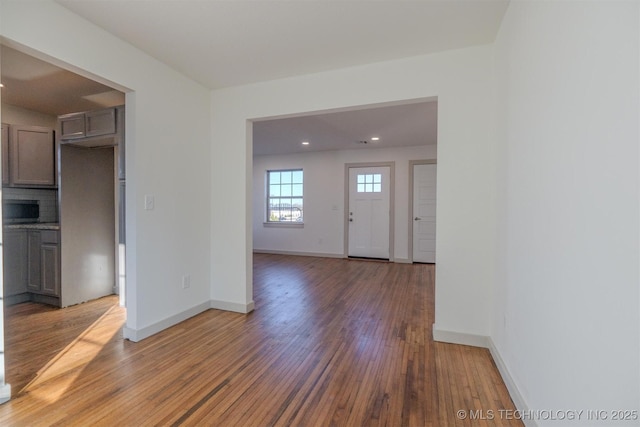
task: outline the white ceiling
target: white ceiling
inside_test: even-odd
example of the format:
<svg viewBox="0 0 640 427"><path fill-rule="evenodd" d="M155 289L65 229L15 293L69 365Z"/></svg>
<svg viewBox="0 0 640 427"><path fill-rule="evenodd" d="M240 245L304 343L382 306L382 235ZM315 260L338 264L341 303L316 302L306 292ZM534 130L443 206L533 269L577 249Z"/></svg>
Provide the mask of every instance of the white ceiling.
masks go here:
<svg viewBox="0 0 640 427"><path fill-rule="evenodd" d="M211 89L269 80L489 43L494 40L509 0L429 0L411 1L389 0L374 1L342 0L272 1L162 0L55 0L60 4ZM313 151L436 144L437 135L437 102L433 101L258 122L254 123L254 155ZM54 115L123 104L125 95L110 88L3 46L2 57L2 102ZM309 140L310 146L302 147L301 140ZM379 142L370 141L373 136L381 137Z"/></svg>
<svg viewBox="0 0 640 427"><path fill-rule="evenodd" d="M413 56L493 42L509 0L489 0L353 1L345 0L323 1L237 1L191 0L146 1L136 0L56 0L60 4L204 85L213 89Z"/></svg>
<svg viewBox="0 0 640 427"><path fill-rule="evenodd" d="M299 117L253 122L253 155L271 155L315 151L416 146L437 143L437 101L416 103L320 114ZM380 141L373 141L372 137L378 137ZM302 145L302 141L307 141L310 145Z"/></svg>

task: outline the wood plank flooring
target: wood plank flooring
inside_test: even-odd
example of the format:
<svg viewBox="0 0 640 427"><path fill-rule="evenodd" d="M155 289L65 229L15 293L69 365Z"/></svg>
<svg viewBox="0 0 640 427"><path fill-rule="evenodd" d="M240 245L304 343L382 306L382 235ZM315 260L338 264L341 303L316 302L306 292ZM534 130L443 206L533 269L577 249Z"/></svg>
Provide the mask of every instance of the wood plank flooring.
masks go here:
<svg viewBox="0 0 640 427"><path fill-rule="evenodd" d="M0 407L0 425L7 426L157 426L485 426L522 425L518 420L500 419L499 410L515 409L488 351L484 349L433 342L431 335L434 313L434 266L258 254L254 258L254 298L257 310L247 315L210 310L136 344L120 338L125 314L114 296L62 310L50 310L31 303L14 306L5 311L7 377L16 397ZM465 411L466 418L461 420L456 411Z"/></svg>

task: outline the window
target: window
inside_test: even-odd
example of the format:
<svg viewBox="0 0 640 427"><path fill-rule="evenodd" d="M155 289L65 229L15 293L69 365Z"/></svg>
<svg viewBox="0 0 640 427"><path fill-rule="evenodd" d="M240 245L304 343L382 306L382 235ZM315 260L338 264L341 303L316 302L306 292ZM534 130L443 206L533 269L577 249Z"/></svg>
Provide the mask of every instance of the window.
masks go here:
<svg viewBox="0 0 640 427"><path fill-rule="evenodd" d="M382 176L381 174L357 174L357 192L362 193L381 192Z"/></svg>
<svg viewBox="0 0 640 427"><path fill-rule="evenodd" d="M281 170L267 171L267 222L274 223L286 223L295 222L299 223L303 222L303 170L298 169L294 170Z"/></svg>

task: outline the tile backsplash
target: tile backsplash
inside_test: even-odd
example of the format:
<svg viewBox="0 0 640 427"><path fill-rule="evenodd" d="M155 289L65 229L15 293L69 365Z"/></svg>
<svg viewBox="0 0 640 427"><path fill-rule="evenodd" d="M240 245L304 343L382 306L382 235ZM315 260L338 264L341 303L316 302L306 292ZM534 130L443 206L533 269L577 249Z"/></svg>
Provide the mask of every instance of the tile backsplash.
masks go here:
<svg viewBox="0 0 640 427"><path fill-rule="evenodd" d="M4 187L2 190L2 199L33 200L38 200L40 203L40 222L58 222L57 195L57 190L49 189L40 189L14 188Z"/></svg>

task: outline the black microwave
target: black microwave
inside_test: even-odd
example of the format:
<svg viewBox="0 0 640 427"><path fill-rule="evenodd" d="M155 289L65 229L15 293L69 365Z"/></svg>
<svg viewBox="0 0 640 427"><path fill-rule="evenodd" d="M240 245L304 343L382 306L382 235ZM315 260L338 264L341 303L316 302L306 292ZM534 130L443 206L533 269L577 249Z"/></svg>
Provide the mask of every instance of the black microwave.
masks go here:
<svg viewBox="0 0 640 427"><path fill-rule="evenodd" d="M34 223L38 222L40 217L39 210L39 201L35 200L21 200L9 199L3 201L3 222L7 224Z"/></svg>

